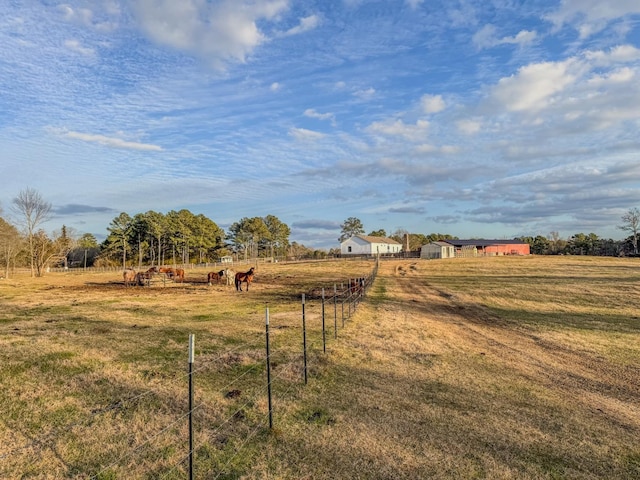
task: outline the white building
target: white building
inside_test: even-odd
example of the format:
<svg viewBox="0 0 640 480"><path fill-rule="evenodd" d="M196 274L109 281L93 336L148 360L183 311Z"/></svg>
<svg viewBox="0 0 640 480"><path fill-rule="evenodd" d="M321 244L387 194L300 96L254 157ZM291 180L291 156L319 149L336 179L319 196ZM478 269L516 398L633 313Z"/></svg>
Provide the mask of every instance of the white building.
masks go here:
<svg viewBox="0 0 640 480"><path fill-rule="evenodd" d="M341 255L382 255L399 253L402 249L402 245L398 242L390 238L370 236L360 235L355 235L341 243Z"/></svg>
<svg viewBox="0 0 640 480"><path fill-rule="evenodd" d="M437 241L422 246L420 258L427 259L450 258L454 258L456 254L454 246L446 242L441 241Z"/></svg>

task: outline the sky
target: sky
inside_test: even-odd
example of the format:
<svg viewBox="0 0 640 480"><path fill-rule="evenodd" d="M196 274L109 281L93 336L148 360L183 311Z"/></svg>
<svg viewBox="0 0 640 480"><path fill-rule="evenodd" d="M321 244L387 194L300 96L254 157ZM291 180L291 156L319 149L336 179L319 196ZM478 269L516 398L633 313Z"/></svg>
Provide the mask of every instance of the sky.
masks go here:
<svg viewBox="0 0 640 480"><path fill-rule="evenodd" d="M463 238L504 239L558 233L562 239L577 233L594 233L603 238L623 239L621 215L640 205L640 0L559 0L104 0L70 1L0 0L0 207L4 218L12 219L11 200L28 187L52 204L52 218L41 227L50 232L65 227L104 239L110 222L119 215L187 209L206 216L224 229L245 217L274 215L291 228L290 240L315 248L338 248L342 222L351 216L361 220L366 234L383 228L386 232L444 233Z"/></svg>

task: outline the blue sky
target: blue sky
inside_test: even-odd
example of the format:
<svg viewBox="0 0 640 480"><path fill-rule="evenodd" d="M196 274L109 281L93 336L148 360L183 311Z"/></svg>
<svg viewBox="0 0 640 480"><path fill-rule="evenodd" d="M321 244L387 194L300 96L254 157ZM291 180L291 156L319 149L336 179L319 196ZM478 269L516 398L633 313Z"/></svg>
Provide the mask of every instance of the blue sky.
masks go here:
<svg viewBox="0 0 640 480"><path fill-rule="evenodd" d="M373 230L447 233L461 237L508 238L557 232L564 238L580 232L618 239L627 235L617 228L624 213L640 204L640 1L636 0L476 0L158 0L0 1L0 207L10 219L11 199L29 186L53 204L54 216L44 227L50 232L64 225L102 240L112 219L119 214L186 209L206 215L224 229L244 217L275 215L292 228L291 240L316 248L337 247L341 223L350 216L360 218L367 233Z"/></svg>

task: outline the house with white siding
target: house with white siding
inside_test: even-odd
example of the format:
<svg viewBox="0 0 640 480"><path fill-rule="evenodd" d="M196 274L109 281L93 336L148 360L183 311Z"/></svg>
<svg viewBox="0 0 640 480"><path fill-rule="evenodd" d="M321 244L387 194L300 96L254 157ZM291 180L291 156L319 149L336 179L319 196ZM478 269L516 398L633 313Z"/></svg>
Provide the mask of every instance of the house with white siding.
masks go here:
<svg viewBox="0 0 640 480"><path fill-rule="evenodd" d="M395 254L401 252L402 248L402 244L390 238L382 237L359 235L355 235L346 240L341 243L341 255L380 255Z"/></svg>

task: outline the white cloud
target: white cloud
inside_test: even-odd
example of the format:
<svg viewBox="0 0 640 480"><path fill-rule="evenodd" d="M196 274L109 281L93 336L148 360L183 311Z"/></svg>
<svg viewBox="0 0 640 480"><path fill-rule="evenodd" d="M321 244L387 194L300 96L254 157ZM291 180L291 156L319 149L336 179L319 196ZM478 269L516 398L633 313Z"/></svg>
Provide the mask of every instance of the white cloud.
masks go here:
<svg viewBox="0 0 640 480"><path fill-rule="evenodd" d="M281 86L278 82L273 82L270 86L270 90L275 92L276 91L280 90Z"/></svg>
<svg viewBox="0 0 640 480"><path fill-rule="evenodd" d="M288 133L297 140L302 141L314 141L319 140L325 137L323 133L310 130L302 128L291 128Z"/></svg>
<svg viewBox="0 0 640 480"><path fill-rule="evenodd" d="M481 122L474 120L465 119L457 122L456 123L458 130L465 134L469 135L474 134L479 132L481 128Z"/></svg>
<svg viewBox="0 0 640 480"><path fill-rule="evenodd" d="M224 0L213 2L202 2L198 0L184 0L177 2L173 0L140 0L137 4L137 15L142 28L150 38L161 44L170 46L176 49L205 57L217 68L222 68L227 61L244 62L247 56L258 46L268 39L258 27L258 23L276 19L278 15L288 8L288 0Z"/></svg>
<svg viewBox="0 0 640 480"><path fill-rule="evenodd" d="M558 10L545 17L559 28L565 24L572 24L580 33L580 37L584 39L602 30L613 20L635 14L640 14L640 3L636 0L617 0L613 1L591 0L563 0Z"/></svg>
<svg viewBox="0 0 640 480"><path fill-rule="evenodd" d="M122 139L113 137L109 137L101 135L81 133L79 132L70 131L63 134L68 138L76 139L88 142L92 142L111 147L136 150L153 151L162 151L161 147L157 145L126 141Z"/></svg>
<svg viewBox="0 0 640 480"><path fill-rule="evenodd" d="M380 134L393 137L400 137L414 141L418 141L426 137L427 131L429 126L429 122L425 120L418 120L415 125L405 124L402 120L398 119L396 120L389 120L382 122L373 122L367 129L368 132L375 134Z"/></svg>
<svg viewBox="0 0 640 480"><path fill-rule="evenodd" d="M517 74L501 79L493 90L492 96L508 110L513 111L527 111L534 112L544 109L552 101L552 97L562 91L574 82L579 75L580 63L572 58L562 62L545 62L527 65L519 69Z"/></svg>
<svg viewBox="0 0 640 480"><path fill-rule="evenodd" d="M313 118L320 120L326 120L331 121L332 125L335 125L335 117L333 113L326 113L322 114L318 112L314 109L308 109L303 112L306 117Z"/></svg>
<svg viewBox="0 0 640 480"><path fill-rule="evenodd" d="M610 66L617 63L626 63L640 60L640 50L631 45L620 45L613 48L609 51L605 51L601 50L597 51L589 51L585 53L585 58L598 66Z"/></svg>
<svg viewBox="0 0 640 480"><path fill-rule="evenodd" d="M411 7L412 9L416 9L422 4L424 0L405 0L405 3Z"/></svg>
<svg viewBox="0 0 640 480"><path fill-rule="evenodd" d="M445 103L441 95L430 95L426 94L421 97L420 101L423 112L427 114L440 112L445 109Z"/></svg>
<svg viewBox="0 0 640 480"><path fill-rule="evenodd" d="M376 92L374 88L370 87L371 88L358 90L354 92L353 91L353 95L362 100L367 100L373 98Z"/></svg>
<svg viewBox="0 0 640 480"><path fill-rule="evenodd" d="M281 35L288 36L300 34L317 28L320 24L320 17L316 15L310 15L312 16L305 17L301 19L299 25L288 30Z"/></svg>
<svg viewBox="0 0 640 480"><path fill-rule="evenodd" d="M490 24L488 24L476 32L472 38L474 45L479 49L489 48L503 44L525 45L533 42L537 37L536 31L522 30L514 36L506 36L498 39L496 27Z"/></svg>
<svg viewBox="0 0 640 480"><path fill-rule="evenodd" d="M66 48L76 53L86 56L92 56L95 54L95 50L91 48L83 47L78 40L69 39L71 40L66 40L64 44Z"/></svg>

